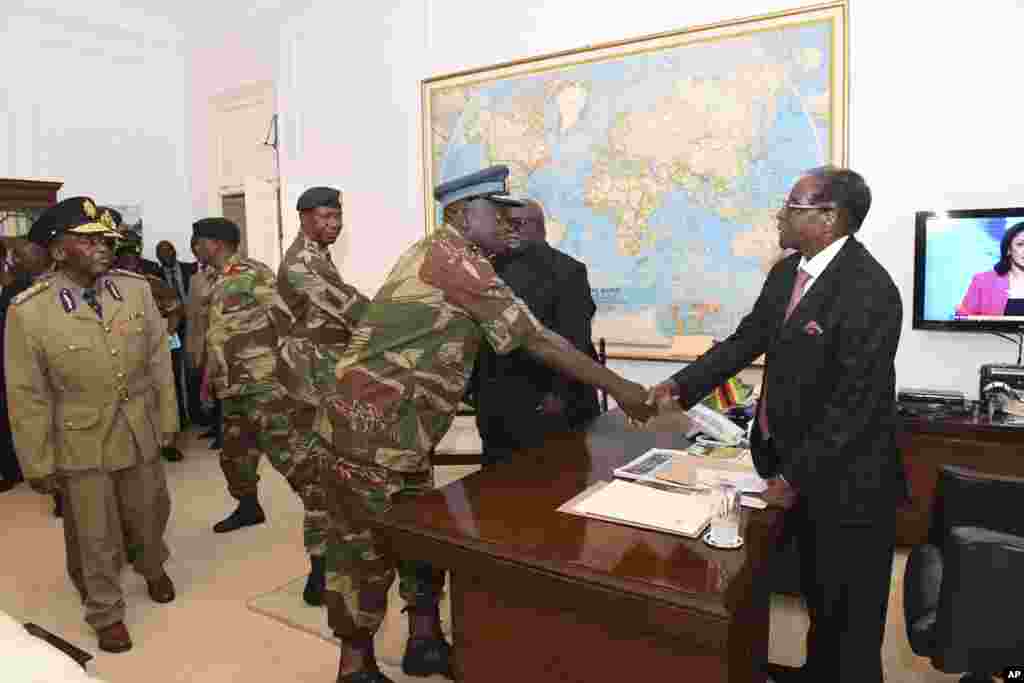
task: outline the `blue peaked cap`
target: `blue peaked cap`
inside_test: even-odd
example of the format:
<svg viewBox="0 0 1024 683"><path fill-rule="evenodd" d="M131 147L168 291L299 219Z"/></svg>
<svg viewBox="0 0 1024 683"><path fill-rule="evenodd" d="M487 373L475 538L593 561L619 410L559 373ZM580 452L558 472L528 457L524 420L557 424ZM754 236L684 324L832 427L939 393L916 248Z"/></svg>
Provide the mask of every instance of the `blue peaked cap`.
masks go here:
<svg viewBox="0 0 1024 683"><path fill-rule="evenodd" d="M483 197L500 204L515 206L523 206L524 202L501 195L508 195L507 184L509 169L506 165L496 165L485 169L444 182L436 186L433 193L435 200L439 202L443 208L457 201L472 198Z"/></svg>

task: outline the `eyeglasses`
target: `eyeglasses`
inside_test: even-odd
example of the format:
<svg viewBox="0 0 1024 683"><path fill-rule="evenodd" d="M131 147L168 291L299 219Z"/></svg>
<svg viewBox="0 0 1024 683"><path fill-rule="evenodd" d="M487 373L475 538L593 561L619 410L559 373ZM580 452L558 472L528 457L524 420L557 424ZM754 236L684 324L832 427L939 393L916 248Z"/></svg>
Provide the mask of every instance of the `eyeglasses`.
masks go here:
<svg viewBox="0 0 1024 683"><path fill-rule="evenodd" d="M786 200L782 206L782 210L799 209L807 210L810 209L826 210L839 208L839 205L835 202L803 203Z"/></svg>

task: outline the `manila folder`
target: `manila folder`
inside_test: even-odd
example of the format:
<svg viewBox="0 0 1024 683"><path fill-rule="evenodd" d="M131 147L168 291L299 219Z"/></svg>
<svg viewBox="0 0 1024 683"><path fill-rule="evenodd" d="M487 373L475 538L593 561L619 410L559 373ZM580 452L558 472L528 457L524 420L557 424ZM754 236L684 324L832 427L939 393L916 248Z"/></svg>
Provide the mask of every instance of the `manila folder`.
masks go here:
<svg viewBox="0 0 1024 683"><path fill-rule="evenodd" d="M622 480L615 480L609 483L601 482L559 508L561 511L623 524L662 531L693 538L698 537L712 517L715 497L707 493L662 490L641 484Z"/></svg>

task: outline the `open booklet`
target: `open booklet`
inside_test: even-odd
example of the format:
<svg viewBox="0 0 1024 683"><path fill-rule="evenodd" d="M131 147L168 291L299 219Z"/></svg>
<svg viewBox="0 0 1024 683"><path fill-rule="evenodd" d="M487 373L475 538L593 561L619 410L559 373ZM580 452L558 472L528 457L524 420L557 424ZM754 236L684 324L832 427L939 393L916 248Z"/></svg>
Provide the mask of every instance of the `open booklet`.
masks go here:
<svg viewBox="0 0 1024 683"><path fill-rule="evenodd" d="M694 444L685 450L652 448L628 463L614 470L613 474L617 477L698 490L709 489L722 480L730 481L743 493L757 494L766 490L768 484L757 474L749 449L729 446L708 446ZM743 495L742 502L746 507L765 508L763 500Z"/></svg>

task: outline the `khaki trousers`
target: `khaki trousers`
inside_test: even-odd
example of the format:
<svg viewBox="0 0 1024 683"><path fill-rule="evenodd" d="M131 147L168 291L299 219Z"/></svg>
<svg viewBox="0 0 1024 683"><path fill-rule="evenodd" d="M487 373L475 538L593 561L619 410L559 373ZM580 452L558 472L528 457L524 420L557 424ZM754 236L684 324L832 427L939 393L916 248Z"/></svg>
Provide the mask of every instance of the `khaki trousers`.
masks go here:
<svg viewBox="0 0 1024 683"><path fill-rule="evenodd" d="M125 541L139 548L132 567L145 578L152 581L160 577L170 553L163 539L170 513L170 500L162 461L158 460L111 472L95 471L64 473L60 477L64 500L64 528L67 568L72 582L81 595L86 612L85 619L97 631L123 619L125 607L120 581Z"/></svg>

